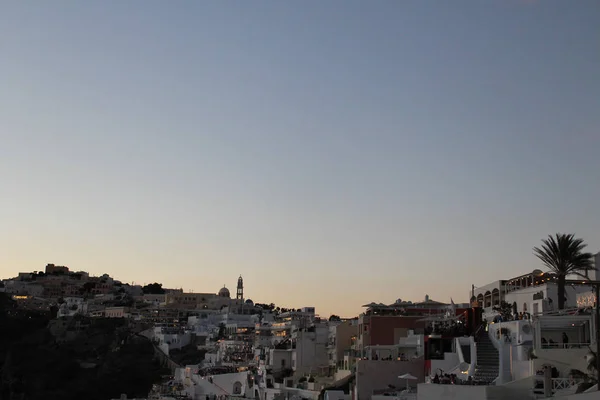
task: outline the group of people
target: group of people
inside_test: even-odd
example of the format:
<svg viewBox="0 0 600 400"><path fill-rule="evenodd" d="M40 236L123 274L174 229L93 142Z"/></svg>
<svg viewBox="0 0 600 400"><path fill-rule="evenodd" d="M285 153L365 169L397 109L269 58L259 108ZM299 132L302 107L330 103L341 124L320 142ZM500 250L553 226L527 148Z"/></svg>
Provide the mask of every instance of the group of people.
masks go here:
<svg viewBox="0 0 600 400"><path fill-rule="evenodd" d="M432 383L437 384L456 384L458 380L456 374L439 373L441 374L436 373L432 379Z"/></svg>
<svg viewBox="0 0 600 400"><path fill-rule="evenodd" d="M505 314L504 316L500 314L495 316L493 319L493 322L496 323L508 321L521 320L531 320L531 314L527 312L521 312L519 313Z"/></svg>
<svg viewBox="0 0 600 400"><path fill-rule="evenodd" d="M451 337L455 337L466 336L467 332L465 325L460 321L456 321L447 321L437 322L430 325L425 328L425 334L427 335L438 334L444 336Z"/></svg>
<svg viewBox="0 0 600 400"><path fill-rule="evenodd" d="M562 343L558 343L553 340L552 338L548 339L544 337L541 338L541 339L542 348L558 348L556 347L568 348L569 346L569 338L565 331L562 334Z"/></svg>
<svg viewBox="0 0 600 400"><path fill-rule="evenodd" d="M210 367L201 369L198 371L198 375L205 377L207 376L238 372L238 370L236 367L226 366L219 366L217 367Z"/></svg>
<svg viewBox="0 0 600 400"><path fill-rule="evenodd" d="M393 354L384 355L386 356L381 356L377 354L373 354L372 356L372 360L390 361L394 359L392 355ZM409 361L411 358L407 354L403 353L399 353L397 359L399 361ZM416 353L412 356L412 359L418 358L418 353Z"/></svg>
<svg viewBox="0 0 600 400"><path fill-rule="evenodd" d="M430 381L434 384L438 384L461 385L476 385L479 383L473 379L470 375L467 380L463 380L458 378L456 374L452 374L444 373L441 370L440 373L436 373Z"/></svg>

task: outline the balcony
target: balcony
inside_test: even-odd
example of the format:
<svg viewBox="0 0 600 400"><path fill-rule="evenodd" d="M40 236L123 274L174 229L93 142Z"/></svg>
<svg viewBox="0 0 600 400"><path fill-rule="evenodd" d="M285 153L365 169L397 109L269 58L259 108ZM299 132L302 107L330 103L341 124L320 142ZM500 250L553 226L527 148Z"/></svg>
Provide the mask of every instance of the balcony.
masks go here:
<svg viewBox="0 0 600 400"><path fill-rule="evenodd" d="M279 350L289 350L296 349L296 342L289 339L286 339L274 345L274 349Z"/></svg>
<svg viewBox="0 0 600 400"><path fill-rule="evenodd" d="M567 315L563 316L542 316L533 324L535 347L539 349L568 349L587 348L595 337L595 324L591 315Z"/></svg>
<svg viewBox="0 0 600 400"><path fill-rule="evenodd" d="M349 350L345 350L344 352L344 356L357 357L361 357L361 355L360 351L351 349Z"/></svg>

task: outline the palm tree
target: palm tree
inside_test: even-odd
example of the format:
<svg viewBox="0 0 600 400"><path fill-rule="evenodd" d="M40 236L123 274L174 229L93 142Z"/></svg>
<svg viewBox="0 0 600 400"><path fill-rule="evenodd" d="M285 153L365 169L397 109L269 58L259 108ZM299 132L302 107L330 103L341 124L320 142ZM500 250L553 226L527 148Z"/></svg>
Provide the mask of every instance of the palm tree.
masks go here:
<svg viewBox="0 0 600 400"><path fill-rule="evenodd" d="M593 255L583 251L587 245L584 243L583 239L575 238L573 234L563 234L557 233L554 237L549 235L547 239L542 240L542 248L534 247L533 252L551 272L555 273L557 277L558 301L558 309L564 309L565 297L565 281L567 276L572 274L587 278L588 271L593 269Z"/></svg>
<svg viewBox="0 0 600 400"><path fill-rule="evenodd" d="M598 382L597 375L597 367L596 360L597 354L589 347L589 352L586 356L587 364L587 373L580 370L576 370L574 369L570 371L570 375L574 378L583 380L583 382L579 384L576 393L582 393L584 392L593 386Z"/></svg>
<svg viewBox="0 0 600 400"><path fill-rule="evenodd" d="M586 357L588 363L587 368L589 373L595 377L597 376L597 356L598 356L589 346L589 352L587 356Z"/></svg>

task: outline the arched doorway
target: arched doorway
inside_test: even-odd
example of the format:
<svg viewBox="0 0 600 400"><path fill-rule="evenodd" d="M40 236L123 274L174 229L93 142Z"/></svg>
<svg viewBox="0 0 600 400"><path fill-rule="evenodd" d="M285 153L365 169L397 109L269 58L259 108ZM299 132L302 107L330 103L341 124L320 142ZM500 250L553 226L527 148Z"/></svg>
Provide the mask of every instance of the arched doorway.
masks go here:
<svg viewBox="0 0 600 400"><path fill-rule="evenodd" d="M241 382L237 381L233 384L233 394L236 395L241 395L242 393L242 386Z"/></svg>

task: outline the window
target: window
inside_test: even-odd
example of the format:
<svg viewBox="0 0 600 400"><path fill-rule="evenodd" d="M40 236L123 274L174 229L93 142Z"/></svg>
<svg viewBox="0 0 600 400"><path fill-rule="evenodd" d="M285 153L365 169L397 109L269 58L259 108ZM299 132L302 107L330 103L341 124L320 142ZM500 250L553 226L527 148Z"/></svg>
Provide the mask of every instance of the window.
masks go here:
<svg viewBox="0 0 600 400"><path fill-rule="evenodd" d="M281 366L284 367L285 367L286 364L285 359L282 359L281 362Z"/></svg>

